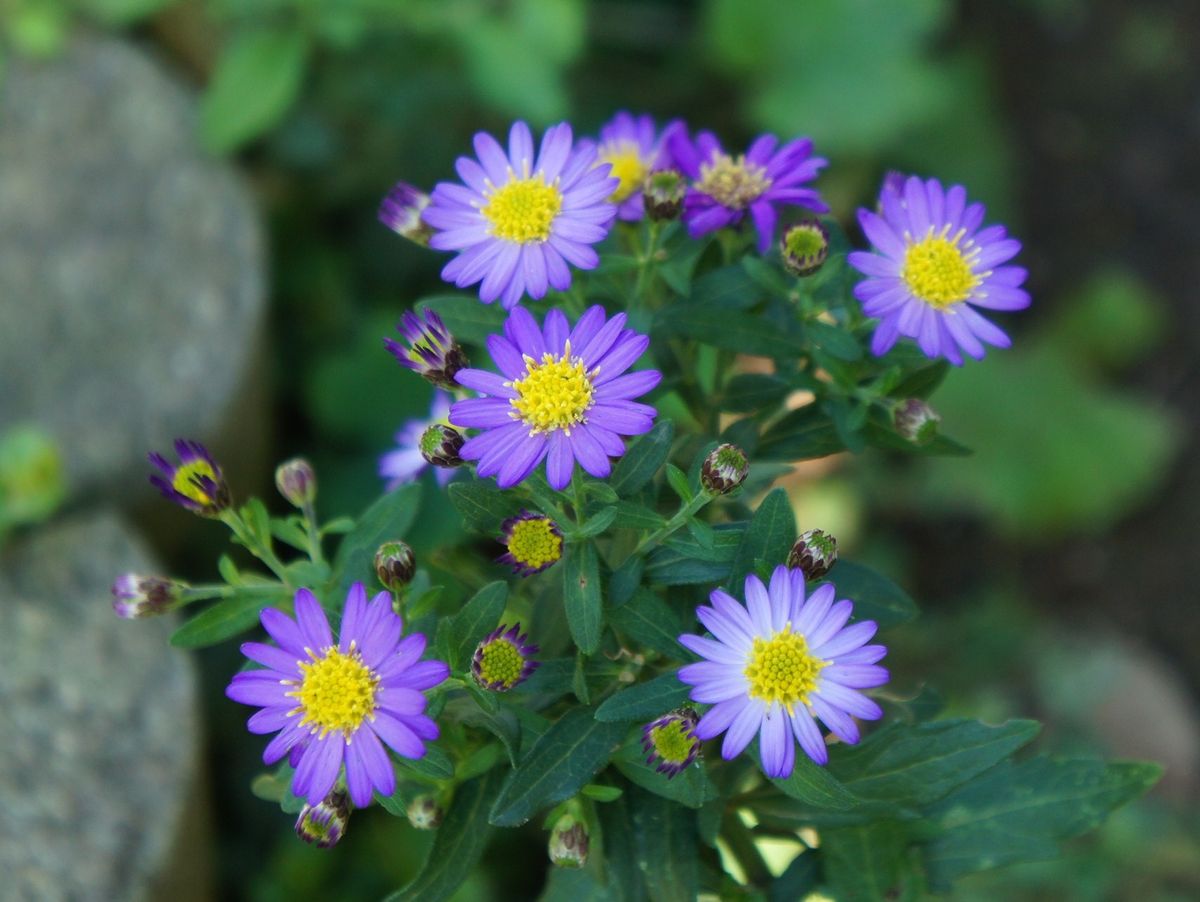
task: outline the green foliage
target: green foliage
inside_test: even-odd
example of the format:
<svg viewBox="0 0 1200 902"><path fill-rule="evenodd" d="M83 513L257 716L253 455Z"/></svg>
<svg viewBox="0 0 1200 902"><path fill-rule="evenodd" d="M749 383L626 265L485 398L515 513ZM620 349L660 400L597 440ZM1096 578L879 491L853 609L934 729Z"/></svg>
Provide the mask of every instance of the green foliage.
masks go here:
<svg viewBox="0 0 1200 902"><path fill-rule="evenodd" d="M7 428L0 437L0 544L6 531L12 527L37 523L48 519L64 500L67 492L67 484L64 466L58 447L50 436L31 424Z"/></svg>

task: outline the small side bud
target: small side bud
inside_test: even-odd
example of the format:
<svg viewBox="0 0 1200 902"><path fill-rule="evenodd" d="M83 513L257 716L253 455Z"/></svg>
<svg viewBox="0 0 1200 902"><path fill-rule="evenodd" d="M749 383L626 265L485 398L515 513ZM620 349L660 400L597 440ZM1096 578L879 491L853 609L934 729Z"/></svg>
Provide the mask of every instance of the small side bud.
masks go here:
<svg viewBox="0 0 1200 902"><path fill-rule="evenodd" d="M444 816L444 811L434 796L428 794L424 794L416 797L406 808L406 815L409 822L416 830L433 830L440 826Z"/></svg>
<svg viewBox="0 0 1200 902"><path fill-rule="evenodd" d="M383 586L393 591L399 590L411 582L415 572L415 557L411 548L404 541L389 541L378 547L374 560L375 569L379 580Z"/></svg>
<svg viewBox="0 0 1200 902"><path fill-rule="evenodd" d="M435 386L451 390L459 388L455 377L458 371L467 366L469 361L458 342L437 313L432 310L419 312L405 311L396 328L404 338L403 342L388 338L384 339L385 347L401 365L416 372Z"/></svg>
<svg viewBox="0 0 1200 902"><path fill-rule="evenodd" d="M275 480L278 491L293 506L301 508L314 502L317 494L317 486L315 472L311 464L303 458L295 458L280 464L275 473Z"/></svg>
<svg viewBox="0 0 1200 902"><path fill-rule="evenodd" d="M748 459L744 451L738 446L726 443L715 448L704 460L701 471L701 483L704 489L712 494L727 494L743 483L749 471Z"/></svg>
<svg viewBox="0 0 1200 902"><path fill-rule="evenodd" d="M295 830L299 838L322 849L331 848L339 842L346 830L351 811L351 806L346 791L334 788L324 800L316 805L305 804L296 821Z"/></svg>
<svg viewBox="0 0 1200 902"><path fill-rule="evenodd" d="M890 193L903 205L904 188L907 177L904 173L894 170L889 170L885 174L881 184L879 196L877 203L877 210L881 212L883 207L883 198Z"/></svg>
<svg viewBox="0 0 1200 902"><path fill-rule="evenodd" d="M941 418L928 404L919 399L909 399L900 403L894 410L894 423L897 433L907 440L919 445L925 444L932 440L937 434Z"/></svg>
<svg viewBox="0 0 1200 902"><path fill-rule="evenodd" d="M569 813L561 816L555 824L551 834L548 851L550 859L555 866L570 868L581 868L587 863L589 848L589 836L585 825Z"/></svg>
<svg viewBox="0 0 1200 902"><path fill-rule="evenodd" d="M663 221L676 219L680 215L687 188L687 181L681 172L675 169L668 168L654 171L647 176L643 190L644 205L647 216L654 221Z"/></svg>
<svg viewBox="0 0 1200 902"><path fill-rule="evenodd" d="M784 264L788 271L799 277L809 276L817 272L827 259L829 248L829 237L826 228L818 221L814 219L800 222L787 230L781 240L781 253Z"/></svg>
<svg viewBox="0 0 1200 902"><path fill-rule="evenodd" d="M838 559L837 542L835 537L821 530L814 529L803 532L795 542L788 556L787 563L788 568L802 570L807 581L820 579L834 566Z"/></svg>
<svg viewBox="0 0 1200 902"><path fill-rule="evenodd" d="M405 238L421 246L427 246L434 230L423 221L421 215L432 199L426 193L408 183L398 182L381 201L378 213L379 220L390 229Z"/></svg>
<svg viewBox="0 0 1200 902"><path fill-rule="evenodd" d="M114 612L123 619L139 619L159 615L170 611L180 605L186 584L163 578L129 573L124 573L115 580L111 588Z"/></svg>
<svg viewBox="0 0 1200 902"><path fill-rule="evenodd" d="M463 461L459 454L464 442L462 434L452 427L436 423L431 425L423 432L419 441L419 447L422 457L431 465L444 468L454 468L462 465Z"/></svg>

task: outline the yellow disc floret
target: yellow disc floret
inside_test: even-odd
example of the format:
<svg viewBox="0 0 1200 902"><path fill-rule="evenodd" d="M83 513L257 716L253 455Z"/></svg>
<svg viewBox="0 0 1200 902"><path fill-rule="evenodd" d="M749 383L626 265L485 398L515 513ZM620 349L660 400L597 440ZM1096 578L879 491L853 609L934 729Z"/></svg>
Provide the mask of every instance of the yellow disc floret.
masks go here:
<svg viewBox="0 0 1200 902"><path fill-rule="evenodd" d="M749 696L771 703L779 702L790 712L795 704L806 702L808 695L816 689L818 673L828 663L811 655L803 635L792 631L789 623L783 630L774 634L770 639L755 638L744 674L750 686Z"/></svg>
<svg viewBox="0 0 1200 902"><path fill-rule="evenodd" d="M207 461L203 459L194 459L181 464L175 471L172 481L172 488L181 495L199 504L206 505L214 503L214 499L201 487L203 479L211 480L213 484L217 484L219 480L213 466Z"/></svg>
<svg viewBox="0 0 1200 902"><path fill-rule="evenodd" d="M592 374L588 373L582 360L571 356L569 341L563 354L557 357L547 352L540 363L527 356L525 358L527 373L525 377L510 384L518 396L510 401L514 415L530 427L531 433L546 432L557 429L569 430L583 421L593 399Z"/></svg>
<svg viewBox="0 0 1200 902"><path fill-rule="evenodd" d="M744 209L771 187L771 180L767 177L765 167L747 162L744 155L740 155L735 159L726 154L718 153L710 161L700 166L700 178L696 185L697 190L710 196L723 206L733 209Z"/></svg>
<svg viewBox="0 0 1200 902"><path fill-rule="evenodd" d="M630 141L622 141L605 145L600 150L598 157L600 163L611 164L610 177L619 179L620 183L609 199L613 202L618 203L625 200L637 191L641 190L649 169L647 162L643 160L637 144Z"/></svg>
<svg viewBox="0 0 1200 902"><path fill-rule="evenodd" d="M650 728L649 739L655 754L665 762L672 764L682 764L689 759L697 742L687 721L680 719L673 719L663 725Z"/></svg>
<svg viewBox="0 0 1200 902"><path fill-rule="evenodd" d="M942 309L966 300L982 281L971 265L981 250L977 247L967 252L958 244L963 235L962 231L950 238L946 237L948 226L936 234L932 228L920 241L909 241L900 274L910 291L918 298L935 308Z"/></svg>
<svg viewBox="0 0 1200 902"><path fill-rule="evenodd" d="M507 639L501 637L484 644L478 667L479 678L485 685L503 690L512 689L520 680L525 664L525 660L517 646Z"/></svg>
<svg viewBox="0 0 1200 902"><path fill-rule="evenodd" d="M542 175L538 174L528 178L512 180L495 191L480 211L491 227L492 234L499 238L522 244L545 241L549 238L552 224L562 207L562 195L556 184L546 184Z"/></svg>
<svg viewBox="0 0 1200 902"><path fill-rule="evenodd" d="M516 563L531 570L538 570L558 561L562 554L562 537L555 530L552 521L544 517L517 520L512 526L507 542L508 551Z"/></svg>
<svg viewBox="0 0 1200 902"><path fill-rule="evenodd" d="M298 700L298 711L303 715L301 724L314 724L323 734L333 731L352 733L374 713L379 679L362 661L357 652L345 653L331 647L321 656L300 664L302 676L297 690L288 694Z"/></svg>

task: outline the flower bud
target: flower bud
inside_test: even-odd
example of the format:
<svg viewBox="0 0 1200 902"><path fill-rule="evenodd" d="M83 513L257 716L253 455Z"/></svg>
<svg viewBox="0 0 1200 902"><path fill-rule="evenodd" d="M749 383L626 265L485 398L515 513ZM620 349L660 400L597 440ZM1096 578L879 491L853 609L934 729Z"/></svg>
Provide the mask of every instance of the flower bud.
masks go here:
<svg viewBox="0 0 1200 902"><path fill-rule="evenodd" d="M374 561L376 573L381 584L390 590L395 591L405 587L412 579L415 572L415 557L411 548L404 541L391 541L383 544L377 550Z"/></svg>
<svg viewBox="0 0 1200 902"><path fill-rule="evenodd" d="M785 232L781 240L781 253L784 264L788 271L799 277L809 276L817 272L827 259L829 248L829 235L823 224L813 218L794 225Z"/></svg>
<svg viewBox="0 0 1200 902"><path fill-rule="evenodd" d="M316 805L305 804L298 817L295 826L295 831L301 839L322 849L331 848L339 842L345 832L351 811L351 807L346 791L334 788L324 800Z"/></svg>
<svg viewBox="0 0 1200 902"><path fill-rule="evenodd" d="M517 623L511 627L502 624L482 640L477 646L472 658L471 671L472 677L479 686L490 691L504 692L510 690L525 680L540 666L539 662L532 660L532 656L540 650L538 646L528 642L528 636L521 633L521 624Z"/></svg>
<svg viewBox="0 0 1200 902"><path fill-rule="evenodd" d="M941 418L928 404L919 399L908 399L898 404L894 411L894 423L897 433L907 440L919 445L926 444L936 436Z"/></svg>
<svg viewBox="0 0 1200 902"><path fill-rule="evenodd" d="M452 390L459 387L455 378L457 372L468 365L469 361L462 349L437 313L432 310L425 310L421 312L406 311L396 327L405 339L404 343L388 338L384 339L385 346L400 364L416 372L433 385Z"/></svg>
<svg viewBox="0 0 1200 902"><path fill-rule="evenodd" d="M675 169L668 168L654 171L647 176L643 189L643 198L646 213L650 220L661 221L676 219L680 214L687 188L687 183L682 173Z"/></svg>
<svg viewBox="0 0 1200 902"><path fill-rule="evenodd" d="M589 836L585 825L570 814L563 814L555 824L551 834L548 851L550 859L554 865L559 867L580 868L586 864L589 848Z"/></svg>
<svg viewBox="0 0 1200 902"><path fill-rule="evenodd" d="M894 170L890 170L885 173L882 181L876 209L882 210L884 196L890 193L903 203L904 188L907 177L904 173Z"/></svg>
<svg viewBox="0 0 1200 902"><path fill-rule="evenodd" d="M275 472L275 480L278 491L289 503L298 508L312 504L316 497L317 488L315 472L311 464L303 458L295 458L280 465Z"/></svg>
<svg viewBox="0 0 1200 902"><path fill-rule="evenodd" d="M696 759L702 742L693 734L699 718L692 708L681 708L643 726L643 748L647 756L647 763L671 779L689 766Z"/></svg>
<svg viewBox="0 0 1200 902"><path fill-rule="evenodd" d="M836 537L820 530L814 529L803 532L795 542L788 556L787 563L788 568L802 570L807 581L820 579L834 566L838 558Z"/></svg>
<svg viewBox="0 0 1200 902"><path fill-rule="evenodd" d="M513 572L522 576L528 576L541 572L561 560L563 552L563 533L553 520L540 514L523 511L517 515L506 520L502 525L503 542L508 550L496 560L513 567Z"/></svg>
<svg viewBox="0 0 1200 902"><path fill-rule="evenodd" d="M459 454L464 442L462 434L452 427L438 423L433 423L422 434L419 441L419 448L422 456L430 465L446 468L454 468L462 465L463 461Z"/></svg>
<svg viewBox="0 0 1200 902"><path fill-rule="evenodd" d="M178 438L173 444L180 463L173 466L162 454L150 453L147 458L160 472L150 475L150 481L168 499L203 516L218 517L232 505L232 496L221 470L206 448L198 442Z"/></svg>
<svg viewBox="0 0 1200 902"><path fill-rule="evenodd" d="M423 794L416 797L406 808L406 815L411 826L419 830L433 830L440 826L444 816L444 811L434 796L427 794Z"/></svg>
<svg viewBox="0 0 1200 902"><path fill-rule="evenodd" d="M421 246L428 246L429 240L433 233L433 229L422 221L421 215L430 202L430 196L408 183L398 182L381 202L378 213L379 220L391 230Z"/></svg>
<svg viewBox="0 0 1200 902"><path fill-rule="evenodd" d="M140 619L165 613L179 606L186 584L158 577L124 573L115 580L111 588L114 612L123 619Z"/></svg>
<svg viewBox="0 0 1200 902"><path fill-rule="evenodd" d="M726 443L718 446L704 460L701 471L701 483L704 489L712 494L727 494L743 483L749 471L749 464L745 452L736 445Z"/></svg>

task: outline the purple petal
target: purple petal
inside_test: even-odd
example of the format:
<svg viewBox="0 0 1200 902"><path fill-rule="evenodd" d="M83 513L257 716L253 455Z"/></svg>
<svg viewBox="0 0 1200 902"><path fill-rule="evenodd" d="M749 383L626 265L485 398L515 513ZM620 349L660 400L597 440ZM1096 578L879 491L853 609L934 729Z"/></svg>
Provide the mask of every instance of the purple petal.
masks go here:
<svg viewBox="0 0 1200 902"><path fill-rule="evenodd" d="M790 775L794 766L795 749L788 721L788 716L781 706L773 706L774 711L768 711L762 720L759 735L761 760L765 774L772 778L785 778Z"/></svg>
<svg viewBox="0 0 1200 902"><path fill-rule="evenodd" d="M295 610L299 627L307 647L315 651L323 650L333 646L333 640L328 621L315 595L308 588L300 588L295 595Z"/></svg>
<svg viewBox="0 0 1200 902"><path fill-rule="evenodd" d="M741 753L758 732L763 719L763 713L759 703L747 699L746 703L734 718L725 736L722 746L722 757L726 760L731 760Z"/></svg>
<svg viewBox="0 0 1200 902"><path fill-rule="evenodd" d="M424 744L409 727L400 720L387 712L378 711L370 727L378 737L400 755L407 758L416 759L424 757L426 749Z"/></svg>

